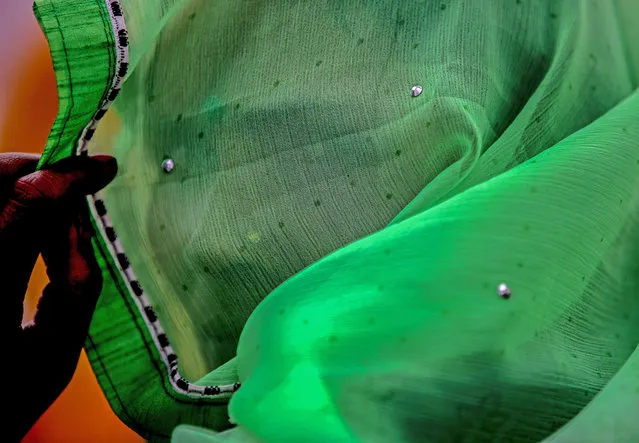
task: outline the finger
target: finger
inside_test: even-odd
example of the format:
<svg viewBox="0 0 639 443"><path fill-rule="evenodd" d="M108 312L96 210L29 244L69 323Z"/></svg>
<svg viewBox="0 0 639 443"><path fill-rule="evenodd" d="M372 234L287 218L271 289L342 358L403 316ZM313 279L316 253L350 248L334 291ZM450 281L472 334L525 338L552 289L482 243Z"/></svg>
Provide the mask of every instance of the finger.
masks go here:
<svg viewBox="0 0 639 443"><path fill-rule="evenodd" d="M60 235L43 248L42 254L50 281L40 300L34 321L35 334L47 340L57 340L59 347L64 349L68 358L76 358L85 340L91 318L101 291L102 283L101 270L95 258L91 241L91 229L87 221L88 211L85 204L76 222L69 226L66 235Z"/></svg>
<svg viewBox="0 0 639 443"><path fill-rule="evenodd" d="M77 218L82 204L86 204L84 200L79 199L59 206L46 217L46 223L43 227L25 220L21 225L24 235L13 235L7 240L2 243L3 249L0 254L0 280L3 281L2 301L6 309L0 310L0 320L3 328L19 328L22 322L24 296L35 263L44 243L55 241L66 245L68 233L74 218ZM4 233L0 233L1 239ZM43 224L41 220L37 220Z"/></svg>
<svg viewBox="0 0 639 443"><path fill-rule="evenodd" d="M34 172L40 157L40 155L20 153L2 153L0 156L0 188L5 188L9 186L12 186L15 181L23 176Z"/></svg>
<svg viewBox="0 0 639 443"><path fill-rule="evenodd" d="M50 167L27 175L16 181L14 195L19 201L37 208L51 205L67 197L77 197L97 192L113 180L117 172L117 163L114 157L103 155L90 157L74 157L65 159Z"/></svg>

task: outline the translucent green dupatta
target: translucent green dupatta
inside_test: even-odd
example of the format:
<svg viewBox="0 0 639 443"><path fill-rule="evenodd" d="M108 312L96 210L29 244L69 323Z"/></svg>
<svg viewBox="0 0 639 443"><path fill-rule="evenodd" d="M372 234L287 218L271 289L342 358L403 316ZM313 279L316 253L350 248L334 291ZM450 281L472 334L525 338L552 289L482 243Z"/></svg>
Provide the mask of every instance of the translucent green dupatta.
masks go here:
<svg viewBox="0 0 639 443"><path fill-rule="evenodd" d="M86 344L94 369L112 405L125 422L150 440L168 439L176 424L189 424L221 431L236 423L238 427L219 435L203 436L191 427L176 431L175 441L203 438L224 441L290 442L601 441L635 442L639 430L632 417L639 404L635 350L639 341L637 221L639 178L639 118L637 30L638 6L629 1L391 1L156 1L102 2L38 0L35 9L50 43L60 91L60 112L43 156L43 165L87 149L114 153L120 162L120 175L102 196L89 198L99 233L94 246L104 268L105 288ZM116 137L97 124L112 101L121 124Z"/></svg>

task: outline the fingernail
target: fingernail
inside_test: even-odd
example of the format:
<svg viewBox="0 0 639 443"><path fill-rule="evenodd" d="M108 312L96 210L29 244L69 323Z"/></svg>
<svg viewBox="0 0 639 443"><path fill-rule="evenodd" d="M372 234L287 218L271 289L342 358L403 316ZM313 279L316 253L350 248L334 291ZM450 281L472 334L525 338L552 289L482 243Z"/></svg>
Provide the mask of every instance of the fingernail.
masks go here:
<svg viewBox="0 0 639 443"><path fill-rule="evenodd" d="M117 160L113 157L109 155L100 154L89 157L96 166L96 173L99 175L91 180L97 189L95 191L103 188L114 179L117 174L118 168Z"/></svg>

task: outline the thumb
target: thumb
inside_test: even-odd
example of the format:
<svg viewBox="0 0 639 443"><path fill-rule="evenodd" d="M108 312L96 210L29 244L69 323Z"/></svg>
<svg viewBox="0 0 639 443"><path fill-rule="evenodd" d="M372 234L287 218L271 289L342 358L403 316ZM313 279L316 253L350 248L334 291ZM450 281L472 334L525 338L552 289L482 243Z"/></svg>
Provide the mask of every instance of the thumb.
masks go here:
<svg viewBox="0 0 639 443"><path fill-rule="evenodd" d="M90 157L74 157L65 159L46 169L37 171L20 178L16 181L7 203L0 213L0 232L7 232L7 227L19 225L26 218L31 218L45 210L59 207L60 203L89 194L97 192L113 180L117 172L117 163L114 157L103 155L97 155Z"/></svg>
<svg viewBox="0 0 639 443"><path fill-rule="evenodd" d="M31 173L17 180L15 188L22 199L33 203L55 202L68 196L80 196L97 192L113 180L117 172L117 163L114 157L106 155L82 156L67 158L45 169Z"/></svg>

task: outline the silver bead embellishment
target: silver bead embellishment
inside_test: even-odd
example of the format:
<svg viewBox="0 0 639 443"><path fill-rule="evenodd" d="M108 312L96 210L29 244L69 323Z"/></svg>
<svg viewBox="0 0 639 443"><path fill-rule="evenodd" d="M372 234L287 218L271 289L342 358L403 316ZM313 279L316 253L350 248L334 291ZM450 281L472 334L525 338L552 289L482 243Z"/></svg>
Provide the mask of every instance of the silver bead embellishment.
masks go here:
<svg viewBox="0 0 639 443"><path fill-rule="evenodd" d="M164 159L161 166L165 173L169 173L174 169L175 165L174 161L171 159Z"/></svg>
<svg viewBox="0 0 639 443"><path fill-rule="evenodd" d="M506 299L510 298L512 294L510 289L505 283L501 283L498 287L498 293L502 298Z"/></svg>
<svg viewBox="0 0 639 443"><path fill-rule="evenodd" d="M420 85L416 85L412 87L411 92L412 97L416 97L420 95L423 91L423 87Z"/></svg>

